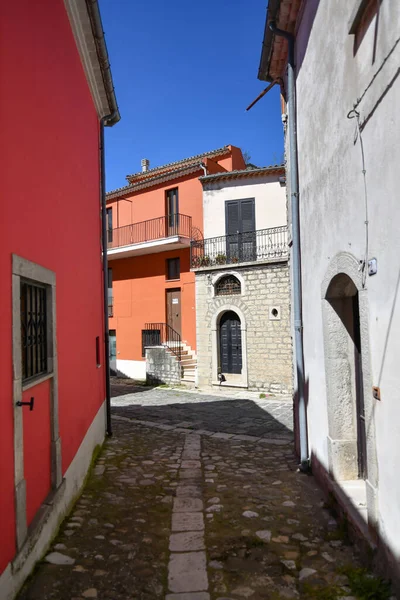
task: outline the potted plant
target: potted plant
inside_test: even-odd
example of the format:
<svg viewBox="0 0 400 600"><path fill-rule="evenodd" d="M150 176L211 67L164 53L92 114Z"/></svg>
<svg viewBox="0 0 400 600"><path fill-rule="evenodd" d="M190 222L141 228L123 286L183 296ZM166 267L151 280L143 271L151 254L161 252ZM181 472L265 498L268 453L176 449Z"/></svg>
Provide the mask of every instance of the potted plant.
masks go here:
<svg viewBox="0 0 400 600"><path fill-rule="evenodd" d="M226 264L226 255L224 254L218 254L215 259L215 261L217 265L221 265Z"/></svg>

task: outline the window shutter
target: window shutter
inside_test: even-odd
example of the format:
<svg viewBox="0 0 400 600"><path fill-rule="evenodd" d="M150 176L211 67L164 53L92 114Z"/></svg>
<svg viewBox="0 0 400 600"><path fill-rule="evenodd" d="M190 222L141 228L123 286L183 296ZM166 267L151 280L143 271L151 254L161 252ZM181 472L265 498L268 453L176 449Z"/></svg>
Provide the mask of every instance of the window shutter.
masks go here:
<svg viewBox="0 0 400 600"><path fill-rule="evenodd" d="M246 233L255 231L255 218L254 199L245 200L241 201L241 232Z"/></svg>
<svg viewBox="0 0 400 600"><path fill-rule="evenodd" d="M226 235L236 234L239 230L239 201L230 201L226 203Z"/></svg>

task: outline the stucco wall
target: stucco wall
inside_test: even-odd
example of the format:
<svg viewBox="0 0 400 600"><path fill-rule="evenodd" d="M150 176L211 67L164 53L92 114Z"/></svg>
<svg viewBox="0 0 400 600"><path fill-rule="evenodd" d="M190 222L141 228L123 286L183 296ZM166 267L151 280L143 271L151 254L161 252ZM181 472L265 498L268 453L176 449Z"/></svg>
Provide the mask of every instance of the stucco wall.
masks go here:
<svg viewBox="0 0 400 600"><path fill-rule="evenodd" d="M250 388L274 392L290 392L292 388L292 376L289 293L289 275L287 262L269 264L258 267L246 267L233 269L229 272L238 277L242 282L240 295L214 296L214 285L220 275L228 271L221 269L196 273L197 356L198 376L198 386L207 386L217 383L219 356L218 342L219 336L219 319L226 310L236 311L241 320L243 365L242 377L227 375L226 385L232 383ZM275 307L278 311L279 319L271 318L271 311Z"/></svg>
<svg viewBox="0 0 400 600"><path fill-rule="evenodd" d="M285 188L280 185L277 176L268 176L242 180L226 181L218 183L205 183L203 192L204 230L204 237L209 238L225 235L225 201L250 198L255 198L255 222L256 230L279 226L286 225L286 195Z"/></svg>
<svg viewBox="0 0 400 600"><path fill-rule="evenodd" d="M400 272L400 257L398 180L400 115L396 107L400 106L400 80L398 66L400 62L400 3L390 1L381 3L374 58L375 19L371 24L358 50L354 52L354 36L348 34L350 16L356 2L320 2L312 25L312 15L316 2L307 4L297 38L297 98L301 223L302 269L305 367L308 386L308 426L311 451L324 468L328 469L328 434L327 381L325 375L324 355L322 282L336 255L341 252L351 253L357 262L363 260L365 253L365 202L360 141L355 135L356 120L346 118L357 99L362 99L357 106L360 116L364 149L368 201L369 241L368 258L377 257L379 273L365 279L369 318L369 356L372 384L381 388L381 402L371 399L372 389L367 391L372 410L366 426L376 432L377 471L376 476L379 535L394 555L400 556L400 481L394 476L400 463L400 404L399 399L400 379L398 359L400 352L400 313L398 295Z"/></svg>
<svg viewBox="0 0 400 600"><path fill-rule="evenodd" d="M62 448L62 473L66 473L105 397L104 369L96 366L96 337L103 339L102 281L99 170L99 128L98 119L64 5L61 0L44 0L38 3L23 0L17 4L2 2L0 7L2 71L3 85L0 101L1 150L3 211L1 220L0 253L0 270L2 285L0 300L0 327L3 337L0 353L0 362L2 433L0 437L1 464L0 525L2 540L0 547L0 574L15 554L15 490L14 486L12 324L12 252L53 271L56 278L59 425ZM23 408L24 435L29 455L25 465L27 485L28 518L31 519L48 486L49 460L42 457L44 442L34 443L38 432L49 435L45 411L40 412L39 402L43 397L38 385L31 388L29 396L36 396L38 405L30 416L29 409ZM101 343L101 362L104 367L104 362ZM40 413L44 423L38 423ZM36 434L29 427L37 428Z"/></svg>

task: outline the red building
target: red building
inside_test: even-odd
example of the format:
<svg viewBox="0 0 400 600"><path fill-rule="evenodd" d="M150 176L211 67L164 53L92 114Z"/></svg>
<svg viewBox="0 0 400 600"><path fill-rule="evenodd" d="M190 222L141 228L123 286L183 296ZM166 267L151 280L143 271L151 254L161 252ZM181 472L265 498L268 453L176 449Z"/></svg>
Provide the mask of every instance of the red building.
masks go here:
<svg viewBox="0 0 400 600"><path fill-rule="evenodd" d="M104 125L113 125L119 118L97 2L81 0L22 0L18 2L2 2L0 7L2 91L0 97L2 198L0 249L0 267L2 290L0 301L0 330L2 334L0 369L1 390L0 481L0 596L2 600L13 598L37 560L42 557L59 524L78 494L95 449L104 439L106 423L105 333L101 228L102 133Z"/></svg>
<svg viewBox="0 0 400 600"><path fill-rule="evenodd" d="M203 191L199 177L203 175L246 168L240 148L228 145L221 148L162 166L149 169L149 160L142 159L142 171L128 176L128 185L107 193L109 292L109 321L112 369L136 379L144 379L146 375L145 346L165 343L174 351L177 345L183 348L184 356L182 363L183 380L194 381L194 371L196 342L195 275L190 269L190 241L203 237Z"/></svg>

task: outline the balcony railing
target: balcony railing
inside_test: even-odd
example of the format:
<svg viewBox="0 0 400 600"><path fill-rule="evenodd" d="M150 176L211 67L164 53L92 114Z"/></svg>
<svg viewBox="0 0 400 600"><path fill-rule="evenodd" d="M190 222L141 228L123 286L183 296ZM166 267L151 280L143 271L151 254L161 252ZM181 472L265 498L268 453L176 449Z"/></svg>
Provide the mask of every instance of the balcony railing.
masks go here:
<svg viewBox="0 0 400 600"><path fill-rule="evenodd" d="M113 317L113 299L109 297L108 300L108 317Z"/></svg>
<svg viewBox="0 0 400 600"><path fill-rule="evenodd" d="M191 268L203 268L207 267L260 261L277 258L285 258L288 254L288 235L287 226L282 226L273 228L265 229L246 233L229 235L212 238L191 242Z"/></svg>
<svg viewBox="0 0 400 600"><path fill-rule="evenodd" d="M108 230L108 249L110 249L153 241L165 238L180 236L191 238L192 219L190 216L179 214L171 214L173 215L164 216Z"/></svg>

